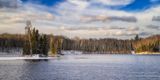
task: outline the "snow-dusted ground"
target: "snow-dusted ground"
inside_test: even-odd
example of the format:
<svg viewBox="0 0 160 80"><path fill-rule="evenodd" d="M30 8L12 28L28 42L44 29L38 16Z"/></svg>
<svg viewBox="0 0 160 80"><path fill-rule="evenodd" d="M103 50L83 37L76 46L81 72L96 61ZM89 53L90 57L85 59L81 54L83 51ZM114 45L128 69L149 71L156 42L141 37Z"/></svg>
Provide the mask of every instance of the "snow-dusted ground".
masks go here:
<svg viewBox="0 0 160 80"><path fill-rule="evenodd" d="M67 55L79 55L83 53L82 51L68 50L70 51L62 51L62 54Z"/></svg>
<svg viewBox="0 0 160 80"><path fill-rule="evenodd" d="M6 52L0 52L0 57L21 57L22 56L22 52L14 52L10 53Z"/></svg>
<svg viewBox="0 0 160 80"><path fill-rule="evenodd" d="M32 59L57 59L57 57L36 57L32 56L34 57L26 56L22 56L22 52L16 52L10 53L4 52L0 52L0 60L19 60ZM83 53L79 51L62 51L62 54L66 55L64 56L69 55L79 55Z"/></svg>
<svg viewBox="0 0 160 80"><path fill-rule="evenodd" d="M34 60L38 59L38 60L51 59L55 59L52 57L0 57L0 60Z"/></svg>
<svg viewBox="0 0 160 80"><path fill-rule="evenodd" d="M21 57L22 55L22 51L15 51L11 52L7 53L9 52L0 52L0 57ZM62 51L62 54L67 55L78 55L83 53L81 51L77 51L71 50L69 51Z"/></svg>

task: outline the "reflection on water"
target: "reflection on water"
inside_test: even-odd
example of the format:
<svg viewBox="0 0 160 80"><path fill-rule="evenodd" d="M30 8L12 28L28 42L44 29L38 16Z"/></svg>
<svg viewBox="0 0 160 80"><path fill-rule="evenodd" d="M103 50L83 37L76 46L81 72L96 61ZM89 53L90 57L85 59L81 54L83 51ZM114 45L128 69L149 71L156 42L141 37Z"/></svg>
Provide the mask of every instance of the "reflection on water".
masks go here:
<svg viewBox="0 0 160 80"><path fill-rule="evenodd" d="M155 55L66 55L68 56L57 57L59 58L48 60L49 61L40 60L42 61L24 60L12 60L14 61L9 60L4 61L0 61L0 80L160 80L160 57L159 55L153 56Z"/></svg>
<svg viewBox="0 0 160 80"><path fill-rule="evenodd" d="M26 59L23 61L32 62L37 62L48 61L48 59Z"/></svg>

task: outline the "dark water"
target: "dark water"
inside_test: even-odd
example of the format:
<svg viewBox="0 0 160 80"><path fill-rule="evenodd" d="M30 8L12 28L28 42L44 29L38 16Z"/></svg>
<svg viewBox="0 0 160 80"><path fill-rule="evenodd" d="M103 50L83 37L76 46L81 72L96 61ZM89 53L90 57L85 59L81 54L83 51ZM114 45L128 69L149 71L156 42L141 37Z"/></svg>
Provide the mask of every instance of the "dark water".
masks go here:
<svg viewBox="0 0 160 80"><path fill-rule="evenodd" d="M16 60L0 61L0 80L160 80L160 56L156 55L77 55L71 56L73 55L67 55L69 56L65 56L47 61L34 61Z"/></svg>

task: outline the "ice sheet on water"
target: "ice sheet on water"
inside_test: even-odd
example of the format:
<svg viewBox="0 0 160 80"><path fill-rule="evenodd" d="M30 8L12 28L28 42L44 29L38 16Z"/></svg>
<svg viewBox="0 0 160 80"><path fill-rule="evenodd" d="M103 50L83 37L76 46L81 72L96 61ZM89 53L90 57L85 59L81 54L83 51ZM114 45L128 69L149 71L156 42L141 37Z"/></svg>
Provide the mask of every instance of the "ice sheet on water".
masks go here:
<svg viewBox="0 0 160 80"><path fill-rule="evenodd" d="M126 57L129 55L111 55L107 54L109 55L105 54L89 54L91 55L87 54L83 54L79 55L65 55L61 57L61 61L64 62L71 62L75 63L79 62L86 63L100 63L98 62L103 63L110 62L114 63L119 62L126 62L124 63L133 62L136 58L134 56L130 57Z"/></svg>
<svg viewBox="0 0 160 80"><path fill-rule="evenodd" d="M9 54L5 55L5 53L2 57L0 54L0 60L15 60L19 59L17 60L22 59L55 59L56 61L69 62L76 62L74 63L81 62L86 62L84 63L90 62L94 63L99 62L126 62L133 61L135 59L134 56L130 57L125 57L128 55L111 55L107 54L109 55L103 54L81 54L84 52L78 51L63 51L61 52L65 55L58 57L53 57L55 58L51 57L41 57L37 58L33 57L22 57L20 54L16 55L18 54L14 55L16 54L12 55L7 55Z"/></svg>

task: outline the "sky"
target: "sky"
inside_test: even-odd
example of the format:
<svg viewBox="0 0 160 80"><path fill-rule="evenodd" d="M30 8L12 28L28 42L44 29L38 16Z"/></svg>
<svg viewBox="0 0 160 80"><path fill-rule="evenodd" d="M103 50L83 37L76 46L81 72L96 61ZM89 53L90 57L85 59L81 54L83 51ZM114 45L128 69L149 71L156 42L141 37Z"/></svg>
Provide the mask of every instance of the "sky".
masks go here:
<svg viewBox="0 0 160 80"><path fill-rule="evenodd" d="M24 29L26 26L26 21L29 20L32 22L33 27L37 28L42 33L58 35L62 35L71 38L77 37L82 38L110 38L129 39L134 38L137 33L140 37L145 37L153 35L160 34L160 0L0 0L0 33L7 33L20 34L20 33L24 34Z"/></svg>

